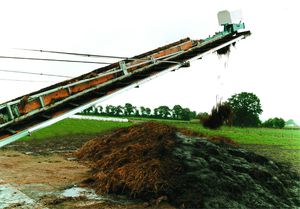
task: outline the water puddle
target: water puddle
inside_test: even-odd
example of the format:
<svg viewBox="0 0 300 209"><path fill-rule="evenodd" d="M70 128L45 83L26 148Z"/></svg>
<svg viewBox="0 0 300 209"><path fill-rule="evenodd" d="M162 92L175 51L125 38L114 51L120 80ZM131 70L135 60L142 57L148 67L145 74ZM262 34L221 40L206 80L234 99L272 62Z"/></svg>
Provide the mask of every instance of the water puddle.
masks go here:
<svg viewBox="0 0 300 209"><path fill-rule="evenodd" d="M0 209L9 208L20 205L25 206L32 206L36 205L36 202L32 199L9 184L2 184L4 185L0 185Z"/></svg>
<svg viewBox="0 0 300 209"><path fill-rule="evenodd" d="M86 199L113 203L122 204L128 204L132 203L137 202L136 200L134 201L130 200L124 196L118 195L98 195L93 189L85 188L74 186L74 187L63 190L60 196L64 198L71 198L86 197Z"/></svg>

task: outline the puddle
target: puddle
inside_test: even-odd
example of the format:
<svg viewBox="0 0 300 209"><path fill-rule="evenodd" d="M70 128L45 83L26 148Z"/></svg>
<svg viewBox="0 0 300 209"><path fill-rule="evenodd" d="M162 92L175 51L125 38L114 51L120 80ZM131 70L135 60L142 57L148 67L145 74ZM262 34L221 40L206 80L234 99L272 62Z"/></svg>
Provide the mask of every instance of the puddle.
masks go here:
<svg viewBox="0 0 300 209"><path fill-rule="evenodd" d="M45 204L48 205L47 201L43 201L39 203L41 199L43 199L46 197L52 197L54 200L59 199L73 199L74 202L77 197L80 202L80 198L84 197L86 199L86 203L90 202L94 203L105 202L118 205L126 205L134 203L139 203L139 201L135 201L129 200L124 196L118 195L99 195L92 189L75 186L64 190L57 190L45 184L25 184L27 185L0 184L0 209L16 208L34 208L38 205L42 207L39 208L47 208L41 206Z"/></svg>
<svg viewBox="0 0 300 209"><path fill-rule="evenodd" d="M63 197L69 197L73 198L80 197L85 197L89 200L95 200L99 201L115 203L122 204L128 204L133 203L138 201L134 200L136 201L128 200L125 196L117 195L97 195L93 189L85 188L74 186L75 187L69 188L67 189L62 192L60 196Z"/></svg>
<svg viewBox="0 0 300 209"><path fill-rule="evenodd" d="M22 205L23 206L32 206L36 205L36 202L32 199L12 186L8 184L2 184L4 185L0 185L0 209L9 208L16 206Z"/></svg>
<svg viewBox="0 0 300 209"><path fill-rule="evenodd" d="M101 200L102 200L102 197L97 195L93 190L83 188L79 187L72 187L74 188L70 188L63 191L61 195L64 197L77 197L84 196L88 198L86 199Z"/></svg>

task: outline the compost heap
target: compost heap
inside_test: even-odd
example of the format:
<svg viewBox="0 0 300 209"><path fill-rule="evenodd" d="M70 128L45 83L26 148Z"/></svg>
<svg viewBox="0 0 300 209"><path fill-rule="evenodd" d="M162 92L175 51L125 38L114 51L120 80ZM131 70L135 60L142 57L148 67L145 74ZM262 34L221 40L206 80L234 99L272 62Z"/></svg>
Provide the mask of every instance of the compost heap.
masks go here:
<svg viewBox="0 0 300 209"><path fill-rule="evenodd" d="M191 136L186 136L187 132L165 125L157 123L145 123L127 128L122 128L87 142L76 154L79 158L88 162L93 167L93 181L92 185L99 193L106 193L125 194L133 198L140 198L146 201L162 197L175 207L188 208L285 208L300 206L299 194L300 182L299 176L290 170L288 166L270 160L264 157L228 144L222 140Z"/></svg>

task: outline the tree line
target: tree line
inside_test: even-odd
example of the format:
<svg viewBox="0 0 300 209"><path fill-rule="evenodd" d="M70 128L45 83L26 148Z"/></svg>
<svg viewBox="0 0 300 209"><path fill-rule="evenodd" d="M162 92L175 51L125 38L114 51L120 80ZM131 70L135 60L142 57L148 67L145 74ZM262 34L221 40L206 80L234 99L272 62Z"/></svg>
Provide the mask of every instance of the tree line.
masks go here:
<svg viewBox="0 0 300 209"><path fill-rule="evenodd" d="M111 105L107 105L106 107L100 106L94 106L85 110L80 114L91 115L123 117L135 117L152 118L163 119L184 120L188 121L195 118L200 119L201 123L206 127L216 129L223 125L243 127L257 127L278 128L282 128L286 125L284 119L276 117L275 118L271 118L263 122L260 120L259 115L263 112L260 100L255 94L247 92L241 92L233 95L226 101L217 103L215 107L213 107L210 114L206 113L207 112L197 114L195 111L191 111L189 108L185 108L179 105L175 105L171 108L165 105L160 106L152 110L151 108L142 106L141 107L137 107L127 102L124 106L118 105L117 106Z"/></svg>
<svg viewBox="0 0 300 209"><path fill-rule="evenodd" d="M152 109L148 107L140 106L142 107L137 107L127 102L124 106L120 105L115 106L113 105L108 105L104 107L102 106L93 106L83 111L81 114L88 115L111 116L118 117L122 116L127 117L141 117L146 118L167 119L180 120L184 120L188 121L197 117L197 115L196 111L192 111L188 108L185 108L179 105L175 105L171 108L165 105L160 106L156 108Z"/></svg>

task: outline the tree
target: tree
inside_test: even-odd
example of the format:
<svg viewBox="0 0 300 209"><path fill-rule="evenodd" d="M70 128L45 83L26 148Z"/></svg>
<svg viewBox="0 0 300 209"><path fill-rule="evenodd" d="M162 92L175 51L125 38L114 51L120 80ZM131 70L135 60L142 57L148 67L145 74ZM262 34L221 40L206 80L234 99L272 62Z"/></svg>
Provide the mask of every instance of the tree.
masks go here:
<svg viewBox="0 0 300 209"><path fill-rule="evenodd" d="M97 106L96 109L96 113L99 115L103 114L103 107L101 106Z"/></svg>
<svg viewBox="0 0 300 209"><path fill-rule="evenodd" d="M150 115L151 117L151 109L149 108L145 108L145 115L149 117Z"/></svg>
<svg viewBox="0 0 300 209"><path fill-rule="evenodd" d="M137 107L135 106L133 106L133 114L135 117L139 117L140 115L140 113Z"/></svg>
<svg viewBox="0 0 300 209"><path fill-rule="evenodd" d="M146 108L143 106L141 106L140 109L140 114L143 118L146 114Z"/></svg>
<svg viewBox="0 0 300 209"><path fill-rule="evenodd" d="M196 111L190 111L190 119L194 119L198 116L197 115Z"/></svg>
<svg viewBox="0 0 300 209"><path fill-rule="evenodd" d="M154 108L154 117L156 118L160 118L161 117L159 112L159 108Z"/></svg>
<svg viewBox="0 0 300 209"><path fill-rule="evenodd" d="M95 113L95 109L97 109L93 106L90 107L84 110L83 111L82 113L87 115Z"/></svg>
<svg viewBox="0 0 300 209"><path fill-rule="evenodd" d="M285 123L284 119L275 117L276 118L271 118L266 121L262 124L263 127L272 128L284 128L285 124Z"/></svg>
<svg viewBox="0 0 300 209"><path fill-rule="evenodd" d="M249 127L257 127L260 123L259 116L262 112L263 111L261 107L260 100L255 94L246 92L242 92L238 94L235 94L228 99L228 102L232 109L233 113L233 115L232 122L234 126Z"/></svg>
<svg viewBox="0 0 300 209"><path fill-rule="evenodd" d="M115 107L115 115L118 116L124 115L123 114L123 107L120 105L119 105Z"/></svg>
<svg viewBox="0 0 300 209"><path fill-rule="evenodd" d="M127 116L133 115L134 111L134 106L132 104L128 103L126 103L124 107L124 115Z"/></svg>
<svg viewBox="0 0 300 209"><path fill-rule="evenodd" d="M198 112L197 118L201 121L199 122L203 123L203 121L207 119L209 116L210 115L206 112L200 112L199 114Z"/></svg>
<svg viewBox="0 0 300 209"><path fill-rule="evenodd" d="M181 116L183 109L180 105L174 105L173 109L172 110L172 115L174 119L180 119L181 117Z"/></svg>
<svg viewBox="0 0 300 209"><path fill-rule="evenodd" d="M286 121L285 125L288 126L293 126L291 127L296 126L297 126L296 122L292 119L290 119Z"/></svg>
<svg viewBox="0 0 300 209"><path fill-rule="evenodd" d="M154 109L154 113L156 117L157 116L159 118L168 118L171 114L171 109L167 106L159 106L159 107Z"/></svg>
<svg viewBox="0 0 300 209"><path fill-rule="evenodd" d="M145 117L149 117L151 114L151 109L143 106L141 106L140 109L140 116Z"/></svg>
<svg viewBox="0 0 300 209"><path fill-rule="evenodd" d="M191 118L191 112L189 108L183 108L181 114L180 118L183 120L189 121Z"/></svg>
<svg viewBox="0 0 300 209"><path fill-rule="evenodd" d="M109 116L113 116L117 113L115 113L116 111L116 107L112 105L107 105L109 106L106 106L105 110L106 108L106 114Z"/></svg>

